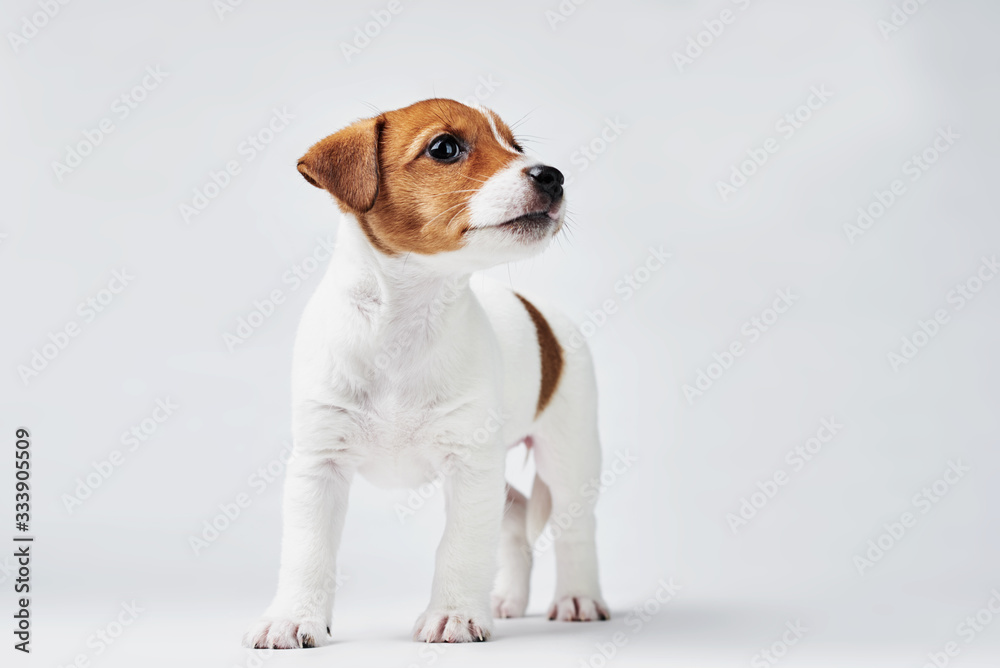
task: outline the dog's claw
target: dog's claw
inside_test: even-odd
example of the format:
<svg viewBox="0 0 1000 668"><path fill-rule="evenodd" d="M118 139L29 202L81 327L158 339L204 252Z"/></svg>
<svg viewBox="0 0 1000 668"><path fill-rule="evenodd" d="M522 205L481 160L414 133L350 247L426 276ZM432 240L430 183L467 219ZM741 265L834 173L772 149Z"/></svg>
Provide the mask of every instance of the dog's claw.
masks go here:
<svg viewBox="0 0 1000 668"><path fill-rule="evenodd" d="M548 615L548 620L569 621L604 621L610 619L610 614L605 603L599 599L583 596L565 596L558 599L551 605Z"/></svg>
<svg viewBox="0 0 1000 668"><path fill-rule="evenodd" d="M509 594L494 594L491 598L491 604L494 618L501 619L523 617L527 606L527 596L520 594Z"/></svg>
<svg viewBox="0 0 1000 668"><path fill-rule="evenodd" d="M426 611L417 621L414 628L413 636L415 640L430 643L444 642L449 643L476 642L489 640L492 632L492 619L488 613L483 613L460 610Z"/></svg>
<svg viewBox="0 0 1000 668"><path fill-rule="evenodd" d="M243 641L245 647L256 649L285 649L312 648L325 645L329 642L329 628L324 623L311 620L297 620L264 618L255 623L245 635Z"/></svg>

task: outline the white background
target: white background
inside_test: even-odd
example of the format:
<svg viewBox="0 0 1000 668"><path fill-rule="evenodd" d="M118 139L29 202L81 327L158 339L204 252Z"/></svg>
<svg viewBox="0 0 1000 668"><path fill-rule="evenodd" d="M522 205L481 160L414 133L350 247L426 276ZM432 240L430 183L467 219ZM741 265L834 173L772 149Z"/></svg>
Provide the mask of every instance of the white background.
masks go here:
<svg viewBox="0 0 1000 668"><path fill-rule="evenodd" d="M3 211L0 221L0 433L4 439L2 525L12 526L13 429L27 425L33 437L33 655L11 650L12 561L2 559L4 665L69 665L81 653L93 665L256 665L239 638L274 593L278 560L280 480L259 494L248 478L277 457L289 434L289 363L296 321L320 273L295 290L281 277L338 229L335 206L295 171L295 160L315 141L358 118L431 96L481 97L518 129L530 150L574 178L568 193L574 224L541 258L492 272L516 288L547 296L582 324L610 298L619 308L601 327L588 328L600 382L602 440L608 461L628 450L637 462L608 486L598 507L603 586L615 618L607 624L555 624L541 618L554 586L551 554L538 559L529 619L499 622L494 643L428 650L407 640L411 624L426 602L443 512L437 495L402 524L394 510L408 495L356 485L339 565L347 579L336 604L332 647L268 657L267 665L602 665L596 648L621 630L629 640L607 665L747 666L795 621L809 629L779 664L920 666L953 639L961 650L954 666L997 665L999 620L966 643L955 627L986 605L1000 581L997 336L1000 281L989 282L959 311L948 295L1000 249L996 210L1000 6L986 0L927 3L888 37L877 25L893 15L891 1L587 2L556 23L557 3L410 2L349 62L341 49L387 4L247 1L220 16L210 0L159 2L75 0L0 61ZM177 210L229 160L240 160L241 173L188 224ZM230 352L222 337L275 288L287 298L247 341ZM853 559L908 509L920 520L862 575ZM772 136L781 148L725 202L716 184ZM907 188L884 216L851 243L844 228L896 178ZM692 405L681 390L736 340L747 350ZM844 427L806 467L795 473L784 457L832 416ZM894 370L887 357L940 308L950 319L911 361ZM790 480L736 533L725 518L780 469ZM115 129L70 173L57 178L52 165L106 117ZM242 492L253 502L197 556L188 541ZM26 384L17 370L72 320L82 331ZM167 397L180 407L133 453L119 439ZM740 328L770 305L779 288L796 294L795 304L752 344ZM116 449L125 462L71 513L63 499ZM944 473L951 459L970 469L926 515L911 500ZM135 279L89 324L77 310L123 268ZM940 127L960 136L917 181L902 165L932 144ZM628 300L614 286L645 263L651 245L673 255ZM170 74L123 120L111 104L141 82L148 66ZM100 656L91 637L134 600L144 611ZM736 18L682 69L673 58L726 8ZM815 85L833 94L789 139L775 124L806 101ZM251 162L239 144L266 127L275 107L295 117ZM626 620L671 577L681 593L638 629ZM38 8L34 1L5 2L0 28L15 34ZM612 143L596 141L609 119L626 126ZM579 151L593 142L593 162Z"/></svg>

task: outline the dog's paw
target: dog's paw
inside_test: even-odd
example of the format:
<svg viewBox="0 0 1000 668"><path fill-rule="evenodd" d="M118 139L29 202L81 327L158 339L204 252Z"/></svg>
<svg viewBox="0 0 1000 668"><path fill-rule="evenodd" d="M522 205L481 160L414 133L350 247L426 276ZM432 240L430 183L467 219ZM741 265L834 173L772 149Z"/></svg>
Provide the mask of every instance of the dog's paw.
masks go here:
<svg viewBox="0 0 1000 668"><path fill-rule="evenodd" d="M329 628L324 621L309 619L295 619L265 617L254 624L243 637L243 646L255 649L291 649L320 647L330 643Z"/></svg>
<svg viewBox="0 0 1000 668"><path fill-rule="evenodd" d="M453 643L486 641L490 639L492 631L492 619L487 612L474 611L467 609L441 609L427 611L419 617L414 627L413 634L413 639L421 642L436 643L440 642Z"/></svg>
<svg viewBox="0 0 1000 668"><path fill-rule="evenodd" d="M601 621L610 619L610 614L605 603L601 600L584 596L566 596L558 599L552 603L548 615L548 620L569 621Z"/></svg>
<svg viewBox="0 0 1000 668"><path fill-rule="evenodd" d="M515 618L524 616L528 601L527 595L523 593L508 591L498 592L491 594L491 605L494 618Z"/></svg>

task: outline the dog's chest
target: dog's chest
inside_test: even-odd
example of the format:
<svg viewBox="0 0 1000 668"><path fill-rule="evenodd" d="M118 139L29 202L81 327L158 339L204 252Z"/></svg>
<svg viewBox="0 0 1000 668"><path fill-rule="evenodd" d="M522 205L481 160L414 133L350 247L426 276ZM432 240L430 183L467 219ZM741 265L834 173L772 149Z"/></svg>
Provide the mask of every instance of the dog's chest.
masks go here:
<svg viewBox="0 0 1000 668"><path fill-rule="evenodd" d="M361 473L378 485L391 487L419 484L431 478L449 456L463 456L464 450L475 443L469 436L475 429L475 402L466 394L443 393L441 387L414 381L413 377L403 378L390 371L364 382L351 384L348 393L344 384L338 383L337 396L329 403L340 407L330 427L344 434L344 441L359 461Z"/></svg>
<svg viewBox="0 0 1000 668"><path fill-rule="evenodd" d="M365 311L358 295L363 292L355 282L334 292L350 295L333 317L323 317L319 335L307 341L315 349L300 359L322 360L303 367L303 392L319 405L334 408L320 413L330 419L324 431L337 434L365 477L382 486L413 486L433 477L450 457L464 458L470 448L476 450L497 437L496 431L483 430L490 409L499 414L502 393L497 352L489 322L467 291L442 302L430 300L430 305L418 306L429 298L417 295L410 300L379 298Z"/></svg>
<svg viewBox="0 0 1000 668"><path fill-rule="evenodd" d="M430 479L449 457L460 456L468 445L462 437L460 423L440 408L428 406L404 406L392 401L385 401L373 408L360 412L355 419L363 463L358 471L373 483L387 487L412 487Z"/></svg>

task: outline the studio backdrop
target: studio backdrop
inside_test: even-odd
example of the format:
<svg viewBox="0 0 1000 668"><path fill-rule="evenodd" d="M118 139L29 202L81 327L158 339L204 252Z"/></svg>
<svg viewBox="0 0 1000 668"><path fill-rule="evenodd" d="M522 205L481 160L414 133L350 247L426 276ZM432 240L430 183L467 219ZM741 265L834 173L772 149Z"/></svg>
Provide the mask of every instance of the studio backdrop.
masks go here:
<svg viewBox="0 0 1000 668"><path fill-rule="evenodd" d="M578 666L995 666L1000 659L1000 484L1000 353L1000 230L997 219L1000 6L986 0L842 0L817 4L788 0L483 2L383 0L361 2L14 0L0 14L6 45L0 58L3 214L0 218L0 522L3 666L511 665ZM417 645L408 634L427 599L445 513L440 478L411 491L354 484L340 556L331 646L285 652L245 651L240 639L274 594L279 563L282 489L291 436L291 354L298 319L325 271L343 223L332 199L304 181L295 164L313 143L354 121L436 96L489 107L510 125L529 154L563 171L570 218L546 253L486 272L496 281L552 302L572 320L595 360L603 457L596 539L610 622L565 624L544 619L554 589L553 522L539 540L527 618L498 621L492 642L461 646ZM507 459L510 480L528 492L535 464L520 446Z"/></svg>

